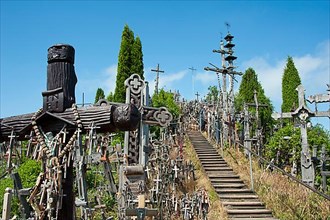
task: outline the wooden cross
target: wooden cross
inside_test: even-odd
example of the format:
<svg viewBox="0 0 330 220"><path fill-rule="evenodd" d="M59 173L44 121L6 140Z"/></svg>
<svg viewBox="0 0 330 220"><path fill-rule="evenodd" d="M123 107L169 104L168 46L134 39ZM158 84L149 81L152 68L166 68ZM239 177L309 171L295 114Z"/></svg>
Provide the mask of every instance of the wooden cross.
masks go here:
<svg viewBox="0 0 330 220"><path fill-rule="evenodd" d="M11 140L10 134L16 134L18 140L26 140L33 129L38 141L41 151L38 155L43 155L43 160L44 168L56 161L63 163L60 169L64 176L60 184L63 191L54 193L55 200L64 201L61 205L56 207L56 211L52 211L42 210L43 213L48 215L53 218L57 214L57 220L69 220L74 219L75 207L73 188L74 177L73 166L73 153L74 143L79 135L79 130L86 131L93 121L98 128L98 132L106 132L134 130L137 128L141 119L141 114L134 104L112 103L108 105L103 105L100 101L99 105L87 107L79 108L74 105L75 101L75 87L77 80L74 68L74 48L69 45L54 45L48 49L47 84L47 91L42 93L43 97L43 108L35 113L26 114L4 118L0 119L0 142ZM62 151L57 155L53 155L44 139L42 133L52 132L54 134L60 132L64 126L66 128L68 138L63 145ZM29 202L34 202L34 195L39 192L39 187L49 181L47 175L41 175L38 179L38 184L33 189L34 194L30 194ZM135 80L133 83L133 90L140 86Z"/></svg>
<svg viewBox="0 0 330 220"><path fill-rule="evenodd" d="M316 113L318 112L313 112L306 106L305 101L305 97L303 85L299 85L296 89L298 93L298 100L299 106L294 112L280 113L273 113L272 116L276 120L280 118L291 118L293 117L299 120L301 136L301 143L302 147L301 156L301 160L302 180L306 183L313 187L314 185L315 173L308 144L307 133L307 124L308 118L313 117L330 117L330 111L322 112ZM315 101L315 98L311 98L310 100Z"/></svg>
<svg viewBox="0 0 330 220"><path fill-rule="evenodd" d="M223 67L219 68L214 65L210 63L213 67L205 67L203 70L216 72L218 74L222 73L222 94L219 95L222 96L222 105L223 109L221 117L222 123L222 135L224 140L227 141L230 135L231 131L230 127L234 127L232 126L228 127L232 121L230 119L233 114L234 109L233 106L233 101L234 94L233 90L234 76L237 75L242 75L242 73L234 71L235 67L233 66L233 62L237 57L233 56L233 51L232 49L235 45L231 43L233 36L229 34L224 38L227 42L226 46L221 39L220 46L220 50L213 50L214 53L221 53L221 61ZM228 99L227 84L227 80L226 78L229 74L230 83L229 100ZM228 62L228 67L226 63L226 62Z"/></svg>
<svg viewBox="0 0 330 220"><path fill-rule="evenodd" d="M151 69L151 71L156 72L155 88L155 93L158 94L158 90L159 78L159 73L164 73L164 71L160 70L159 65L160 64L158 64L156 69Z"/></svg>
<svg viewBox="0 0 330 220"><path fill-rule="evenodd" d="M191 68L187 68L192 71L192 87L193 93L194 95L195 86L194 71L198 70L193 67L189 67Z"/></svg>
<svg viewBox="0 0 330 220"><path fill-rule="evenodd" d="M268 107L268 105L264 104L260 104L258 101L257 92L258 91L254 90L254 103L248 103L245 105L250 106L257 108L256 109L256 121L257 125L256 138L258 147L257 151L258 155L262 156L261 155L262 151L261 150L262 144L263 146L262 139L262 131L261 124L259 118L259 107Z"/></svg>
<svg viewBox="0 0 330 220"><path fill-rule="evenodd" d="M196 100L199 101L199 98L200 94L198 92L194 95L196 95Z"/></svg>

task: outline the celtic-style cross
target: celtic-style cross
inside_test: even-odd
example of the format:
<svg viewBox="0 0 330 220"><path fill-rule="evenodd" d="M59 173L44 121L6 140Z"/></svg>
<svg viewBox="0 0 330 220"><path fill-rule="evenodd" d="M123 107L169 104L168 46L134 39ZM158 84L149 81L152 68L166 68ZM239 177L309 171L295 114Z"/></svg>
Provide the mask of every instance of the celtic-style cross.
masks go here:
<svg viewBox="0 0 330 220"><path fill-rule="evenodd" d="M307 126L308 118L313 117L330 117L330 112L328 111L317 113L318 112L313 112L306 106L305 101L305 97L303 85L299 85L296 90L297 90L298 94L299 107L293 112L281 113L273 113L272 116L276 120L280 118L291 118L293 117L298 119L300 127L302 151L301 152L301 161L302 179L303 181L313 187L314 185L315 171L314 169L308 144L307 133Z"/></svg>

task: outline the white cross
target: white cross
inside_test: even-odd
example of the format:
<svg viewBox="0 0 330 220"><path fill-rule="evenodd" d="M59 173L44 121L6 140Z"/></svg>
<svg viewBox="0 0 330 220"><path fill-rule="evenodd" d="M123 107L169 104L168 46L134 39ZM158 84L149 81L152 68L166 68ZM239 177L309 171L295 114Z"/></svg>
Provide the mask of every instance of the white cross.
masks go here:
<svg viewBox="0 0 330 220"><path fill-rule="evenodd" d="M177 167L176 163L173 169L175 173L175 178L178 178L178 171L181 170Z"/></svg>
<svg viewBox="0 0 330 220"><path fill-rule="evenodd" d="M149 180L150 178L150 171L149 173L150 169L147 165L145 171L147 172L147 176Z"/></svg>
<svg viewBox="0 0 330 220"><path fill-rule="evenodd" d="M130 81L130 85L134 88L132 89L137 89L143 84L137 79L139 78L134 78L134 79Z"/></svg>

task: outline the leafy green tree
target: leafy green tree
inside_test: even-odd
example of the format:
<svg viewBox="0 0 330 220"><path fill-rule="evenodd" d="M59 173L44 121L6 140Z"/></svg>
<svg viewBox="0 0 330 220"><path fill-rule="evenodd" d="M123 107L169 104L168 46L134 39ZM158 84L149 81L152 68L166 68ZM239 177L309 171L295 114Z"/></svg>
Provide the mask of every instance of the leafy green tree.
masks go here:
<svg viewBox="0 0 330 220"><path fill-rule="evenodd" d="M283 127L273 134L270 140L266 146L266 155L269 160L277 158L278 166L284 167L288 165L291 166L294 159L299 165L300 161L301 145L301 140L300 129L295 127L290 123ZM317 146L319 153L323 145L325 146L328 153L330 152L330 135L329 131L325 130L320 124L318 124L308 129L307 133L308 135L308 144L312 152L312 146ZM295 151L295 154L292 153Z"/></svg>
<svg viewBox="0 0 330 220"><path fill-rule="evenodd" d="M154 94L152 97L152 106L155 107L165 107L172 113L173 117L174 118L178 117L180 113L180 109L178 105L176 103L174 99L174 94L170 92L165 91L164 89L159 89L161 90L157 93L159 94L155 93Z"/></svg>
<svg viewBox="0 0 330 220"><path fill-rule="evenodd" d="M100 99L104 99L105 97L105 95L103 89L99 88L98 87L95 98L95 102L93 103L97 103Z"/></svg>
<svg viewBox="0 0 330 220"><path fill-rule="evenodd" d="M139 75L143 80L144 78L144 68L143 59L142 46L141 41L139 37L136 37L132 47L132 62L131 73L135 73Z"/></svg>
<svg viewBox="0 0 330 220"><path fill-rule="evenodd" d="M288 57L287 62L282 79L282 104L281 108L282 112L289 112L294 109L292 108L297 108L298 106L298 94L296 90L297 87L301 84L301 80L298 71L295 66L292 57Z"/></svg>
<svg viewBox="0 0 330 220"><path fill-rule="evenodd" d="M273 107L271 102L269 98L265 96L264 90L262 86L258 80L258 77L256 73L253 68L248 68L242 77L242 80L239 89L239 91L235 98L235 105L236 111L242 111L244 107L244 103L255 103L254 96L254 92L257 91L258 104L265 104L269 107L265 108L259 108L259 112L260 126L264 129L266 133L266 137L270 135L272 129L273 121L271 115L273 111ZM255 107L249 107L249 111L253 114L256 112ZM256 127L256 124L253 126Z"/></svg>
<svg viewBox="0 0 330 220"><path fill-rule="evenodd" d="M23 188L29 188L35 185L37 177L38 177L40 172L41 172L41 163L31 159L27 159L17 170L22 182ZM0 180L0 207L2 207L4 194L6 188L9 187L13 189L14 185L13 186L13 181L11 178L7 177ZM18 201L19 200L15 197L12 202L12 212L17 215L19 215Z"/></svg>
<svg viewBox="0 0 330 220"><path fill-rule="evenodd" d="M214 101L216 104L217 99L218 101L218 96L219 92L216 86L209 86L208 88L208 92L206 96L206 101L210 103Z"/></svg>

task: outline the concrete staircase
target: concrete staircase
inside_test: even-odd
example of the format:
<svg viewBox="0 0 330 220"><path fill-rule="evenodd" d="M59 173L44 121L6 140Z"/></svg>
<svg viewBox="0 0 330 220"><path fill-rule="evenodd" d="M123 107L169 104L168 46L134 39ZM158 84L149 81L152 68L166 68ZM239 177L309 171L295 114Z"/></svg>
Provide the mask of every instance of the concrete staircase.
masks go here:
<svg viewBox="0 0 330 220"><path fill-rule="evenodd" d="M262 220L274 220L271 210L267 209L254 192L248 188L236 173L234 173L232 169L218 153L214 147L204 138L200 132L189 132L189 138L202 165L203 169L207 175L211 183L218 195L227 212L229 218L239 220L255 219Z"/></svg>

